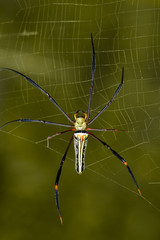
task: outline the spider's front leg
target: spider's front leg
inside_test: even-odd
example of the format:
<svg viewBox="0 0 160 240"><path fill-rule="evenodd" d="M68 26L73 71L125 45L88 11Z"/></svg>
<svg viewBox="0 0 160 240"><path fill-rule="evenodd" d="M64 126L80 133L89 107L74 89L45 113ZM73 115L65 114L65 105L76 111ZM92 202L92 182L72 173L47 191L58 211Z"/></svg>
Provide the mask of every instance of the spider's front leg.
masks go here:
<svg viewBox="0 0 160 240"><path fill-rule="evenodd" d="M58 186L62 170L63 164L65 160L67 154L70 146L73 140L73 136L72 134L72 138L71 138L66 150L60 164L59 170L58 170L55 182L55 189L56 203L60 219L61 223L62 225L63 223L63 222L60 211L59 200Z"/></svg>

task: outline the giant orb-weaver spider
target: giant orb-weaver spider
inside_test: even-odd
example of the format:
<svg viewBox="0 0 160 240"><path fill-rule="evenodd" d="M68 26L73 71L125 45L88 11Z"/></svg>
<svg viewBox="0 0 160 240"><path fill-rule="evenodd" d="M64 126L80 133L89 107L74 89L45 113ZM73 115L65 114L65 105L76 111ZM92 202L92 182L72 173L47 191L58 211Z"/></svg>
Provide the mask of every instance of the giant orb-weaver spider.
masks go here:
<svg viewBox="0 0 160 240"><path fill-rule="evenodd" d="M45 94L49 99L63 114L72 124L72 125L56 123L50 121L30 119L18 119L7 122L0 127L0 129L11 123L18 122L36 122L51 125L55 125L72 128L71 129L59 132L47 138L47 147L48 145L48 140L58 135L73 131L74 133L71 138L62 159L57 174L55 182L55 193L56 203L61 223L63 223L60 211L59 200L58 186L62 170L63 165L70 146L74 139L75 161L75 168L78 174L82 174L84 170L85 166L85 154L88 141L88 134L94 138L104 145L109 150L126 166L128 171L132 178L137 188L140 195L142 195L136 180L130 168L124 158L121 156L106 143L96 136L89 131L119 131L116 129L99 129L89 128L88 126L96 120L110 105L116 96L119 92L123 84L124 68L122 68L122 73L121 82L115 92L111 99L93 119L89 121L90 108L93 89L93 84L95 69L95 52L93 40L91 32L91 36L92 52L93 53L92 60L92 76L89 97L88 112L86 113L80 110L78 110L74 115L74 122L62 109L51 95L42 88L35 82L31 79L25 75L15 70L8 68L0 68L0 70L8 70L16 73L22 76L34 86ZM80 116L76 116L79 112L84 115Z"/></svg>

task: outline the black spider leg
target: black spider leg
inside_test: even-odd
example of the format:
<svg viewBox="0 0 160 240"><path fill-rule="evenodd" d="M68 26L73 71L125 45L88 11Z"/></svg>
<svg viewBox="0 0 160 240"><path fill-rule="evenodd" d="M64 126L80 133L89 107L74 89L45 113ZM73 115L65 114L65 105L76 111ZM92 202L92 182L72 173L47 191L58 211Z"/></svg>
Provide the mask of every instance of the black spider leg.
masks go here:
<svg viewBox="0 0 160 240"><path fill-rule="evenodd" d="M109 102L108 101L108 105L107 103L104 108L87 124L89 125L98 118L100 114L104 112L110 105L116 96L119 92L123 84L124 72L124 66L122 69L122 73L121 82L115 92L113 96Z"/></svg>
<svg viewBox="0 0 160 240"><path fill-rule="evenodd" d="M42 88L35 82L31 79L25 75L15 70L8 68L0 68L0 70L8 70L16 73L22 76L23 77L38 89L44 93L49 99L52 103L56 105L56 106L65 116L69 121L73 123L73 122L70 117L66 114L58 104L53 97L52 98L48 92L47 92Z"/></svg>
<svg viewBox="0 0 160 240"><path fill-rule="evenodd" d="M1 126L0 125L0 129L1 129L7 125L11 123L18 122L33 122L46 124L51 125L55 125L67 127L74 127L71 125L63 124L59 123L55 123L50 121L41 120L27 119L17 119L15 120L14 120L7 122Z"/></svg>
<svg viewBox="0 0 160 240"><path fill-rule="evenodd" d="M58 170L55 182L55 191L56 203L60 219L61 223L62 225L63 223L63 222L60 211L59 199L58 186L62 170L63 164L65 160L67 154L70 146L72 142L73 138L73 136L72 134L72 138L71 138L66 150L60 164L59 170Z"/></svg>
<svg viewBox="0 0 160 240"><path fill-rule="evenodd" d="M96 61L94 46L92 35L92 34L91 32L91 36L92 50L93 54L92 61L92 74L91 85L90 90L89 101L88 110L87 117L87 121L89 119L90 109L92 95L93 89L94 74L95 70L95 59Z"/></svg>
<svg viewBox="0 0 160 240"><path fill-rule="evenodd" d="M98 137L91 133L87 132L87 133L96 139L109 149L122 163L126 166L128 171L132 178L137 188L140 195L142 195L136 180L130 168L124 158L121 156L114 150L105 142L98 138Z"/></svg>

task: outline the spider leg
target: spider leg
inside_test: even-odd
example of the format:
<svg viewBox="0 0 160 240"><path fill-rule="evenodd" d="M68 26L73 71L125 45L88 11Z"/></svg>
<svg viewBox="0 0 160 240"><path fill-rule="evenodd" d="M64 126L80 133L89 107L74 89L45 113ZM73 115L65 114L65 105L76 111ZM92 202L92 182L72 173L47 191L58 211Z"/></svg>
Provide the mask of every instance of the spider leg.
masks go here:
<svg viewBox="0 0 160 240"><path fill-rule="evenodd" d="M94 46L92 35L92 32L91 34L91 38L92 50L93 54L92 61L92 77L90 90L89 101L88 110L87 117L87 121L89 119L90 109L92 95L93 89L93 82L94 78L95 66L95 59L96 61Z"/></svg>
<svg viewBox="0 0 160 240"><path fill-rule="evenodd" d="M56 125L66 127L74 127L71 125L63 124L59 123L55 123L50 121L41 120L27 119L17 119L15 120L14 120L7 122L1 126L0 125L0 129L1 129L7 125L11 123L18 122L34 122L46 124L51 125Z"/></svg>
<svg viewBox="0 0 160 240"><path fill-rule="evenodd" d="M86 128L86 130L93 131L114 131L114 132L119 131L122 132L127 130L125 130L111 129L100 129L90 128Z"/></svg>
<svg viewBox="0 0 160 240"><path fill-rule="evenodd" d="M122 69L122 75L121 82L115 92L112 98L111 99L99 113L87 124L89 125L95 121L99 116L99 115L105 111L110 105L116 96L119 92L122 87L123 83L124 71L124 66Z"/></svg>
<svg viewBox="0 0 160 240"><path fill-rule="evenodd" d="M48 92L47 92L42 88L35 82L31 79L25 75L15 70L8 68L0 68L0 70L8 70L16 73L20 75L26 79L28 81L34 86L45 94L53 104L55 104L58 109L62 112L69 121L73 123L73 122L70 117L66 114L58 104L53 97L52 98Z"/></svg>
<svg viewBox="0 0 160 240"><path fill-rule="evenodd" d="M91 133L87 132L87 133L96 139L109 149L122 163L126 166L128 171L132 178L137 188L140 195L142 195L136 180L130 168L124 158L121 156L114 150L105 142L98 138L98 137Z"/></svg>
<svg viewBox="0 0 160 240"><path fill-rule="evenodd" d="M60 164L59 170L58 170L55 182L55 189L56 203L60 219L61 223L62 225L63 223L63 222L60 211L59 199L58 186L62 170L63 164L65 160L67 154L70 146L72 142L73 138L73 134L72 137L70 140L66 150Z"/></svg>
<svg viewBox="0 0 160 240"><path fill-rule="evenodd" d="M49 140L54 137L60 135L71 131L75 131L75 129L68 129L70 130L66 130L61 132L56 133L53 135L47 137L47 148L49 148Z"/></svg>

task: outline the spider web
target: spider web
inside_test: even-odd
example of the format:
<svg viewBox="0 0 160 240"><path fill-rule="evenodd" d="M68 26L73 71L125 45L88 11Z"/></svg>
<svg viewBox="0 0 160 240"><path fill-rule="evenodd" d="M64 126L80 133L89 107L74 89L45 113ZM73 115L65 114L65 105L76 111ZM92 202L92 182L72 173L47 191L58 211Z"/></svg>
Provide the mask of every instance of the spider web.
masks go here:
<svg viewBox="0 0 160 240"><path fill-rule="evenodd" d="M66 182L76 188L75 180L79 187L81 183L93 181L95 187L94 194L100 184L103 186L101 193L107 189L107 194L115 190L119 194L135 197L136 204L140 206L145 205L152 208L156 213L160 211L159 197L158 193L160 181L159 143L160 137L160 116L159 93L160 89L159 78L160 74L159 59L159 7L160 1L141 1L137 0L131 1L51 1L41 0L35 1L21 0L14 0L9 7L6 1L0 2L0 46L1 50L0 61L0 66L15 69L27 75L52 95L63 109L72 119L75 112L80 109L87 112L91 77L92 48L91 48L90 31L93 35L96 54L96 69L94 81L94 89L92 98L90 120L96 115L112 97L121 80L122 66L124 66L124 86L112 104L91 126L97 128L114 128L126 130L125 132L101 132L95 133L98 137L105 141L114 149L125 158L132 170L143 193L141 204L137 194L136 188L125 167L103 146L90 137L88 144L86 156L86 170L85 175L82 179L78 180L73 172L74 168L74 152L72 146L69 152L62 175L61 188L67 188ZM31 172L38 168L37 180L32 182L34 189L41 186L43 179L47 185L56 174L59 164L70 138L70 133L56 137L50 141L50 149L46 149L46 137L63 130L65 128L36 124L24 124L14 123L3 128L1 132L1 149L2 181L6 180L7 173L19 166L23 173L25 167ZM14 119L23 118L42 119L60 123L70 123L41 92L19 76L11 72L0 71L0 120L1 124ZM66 198L68 193L61 194ZM19 158L18 154L23 158L22 162ZM21 179L19 175L14 178ZM19 186L21 192L23 188Z"/></svg>

